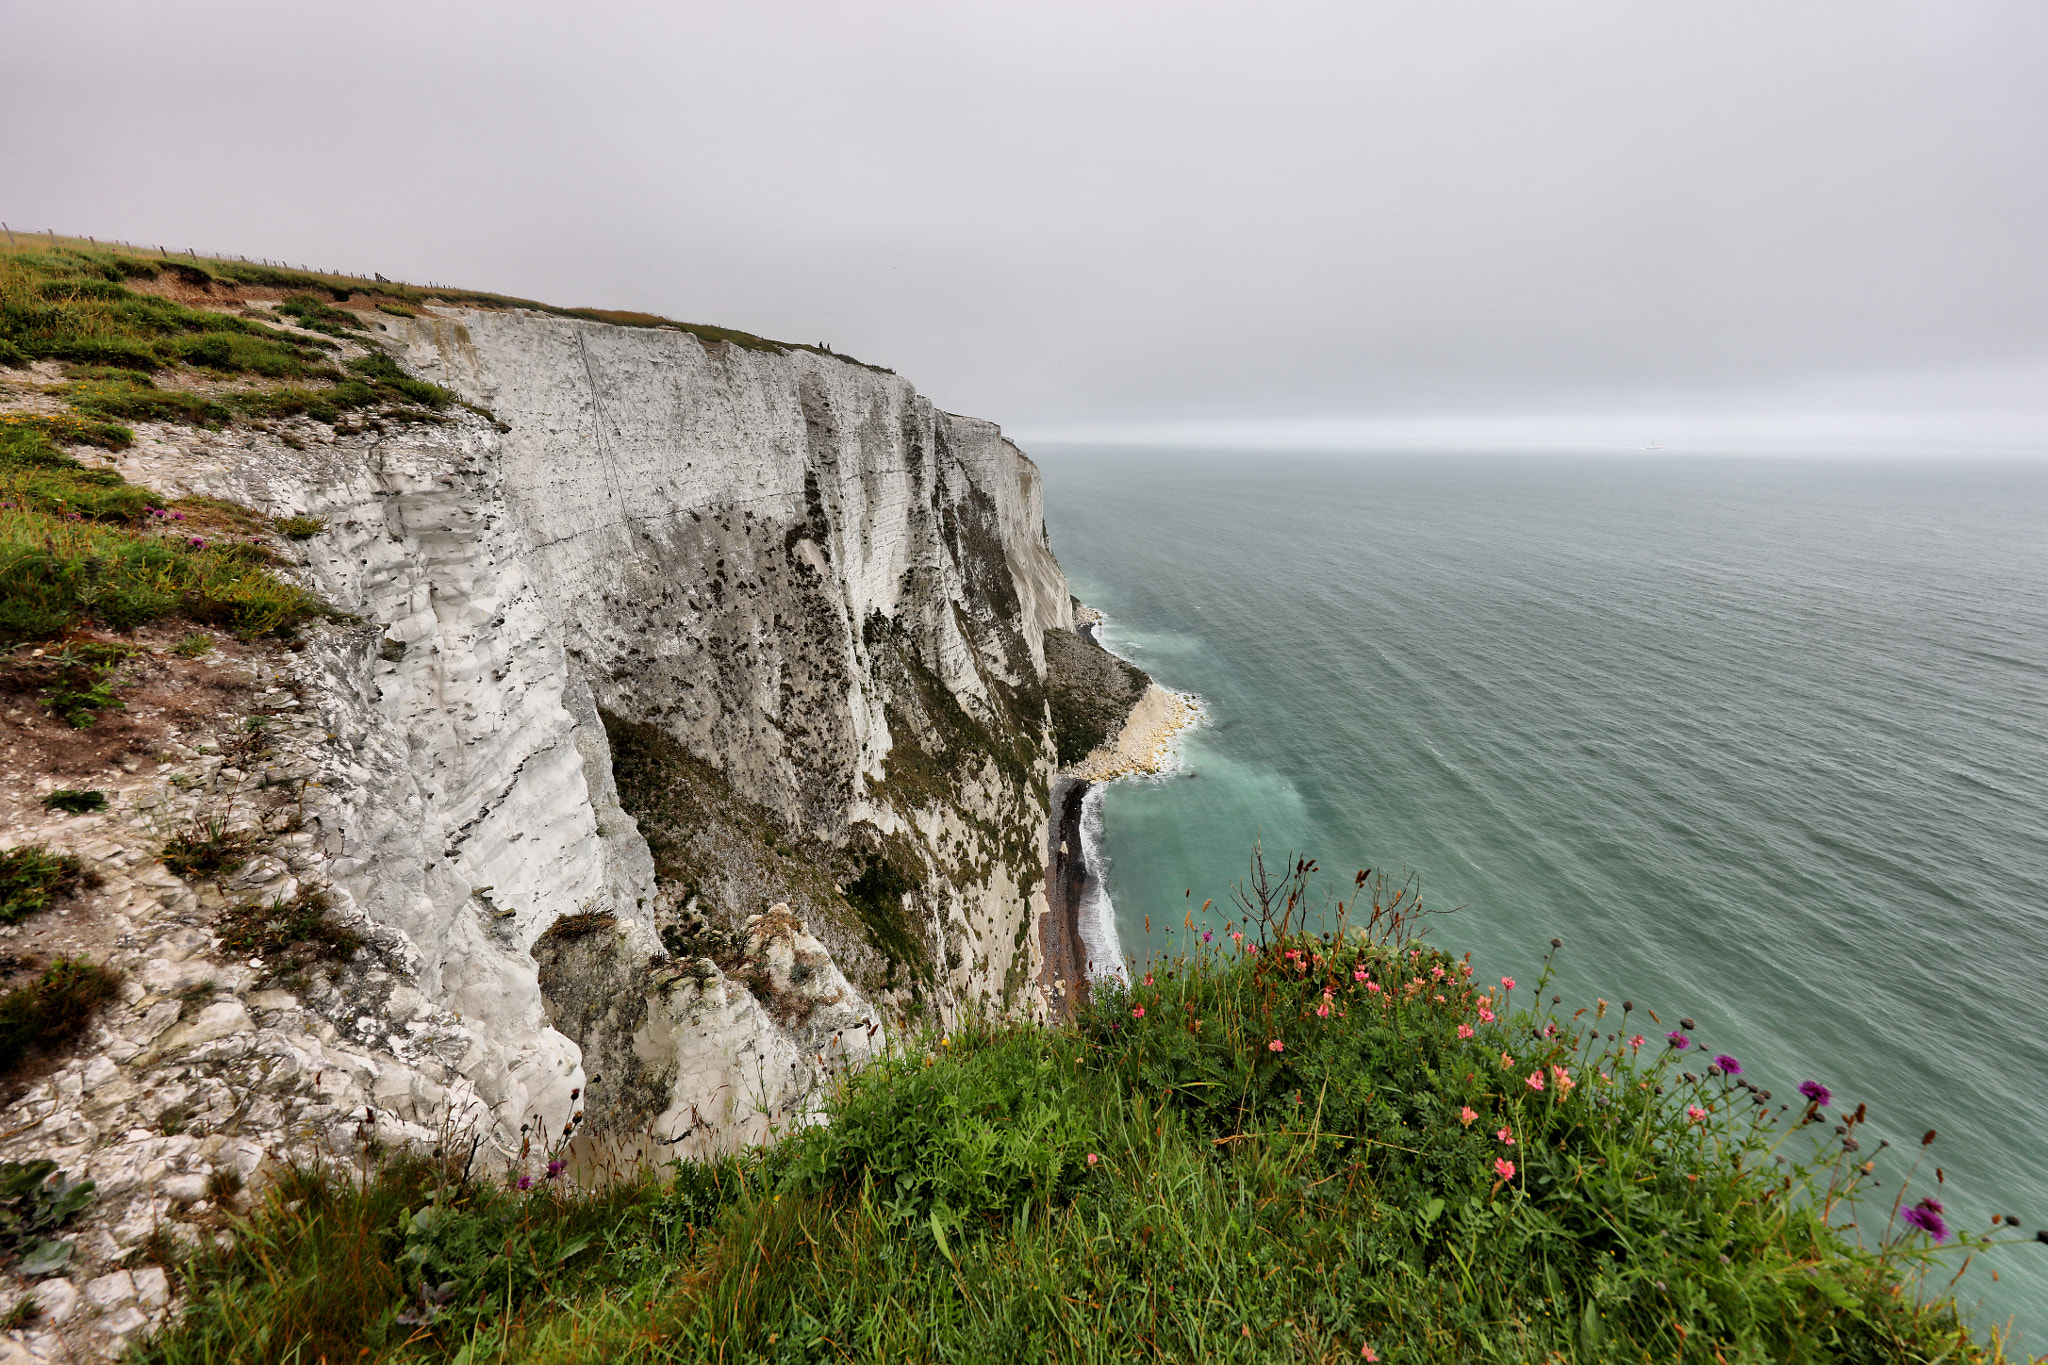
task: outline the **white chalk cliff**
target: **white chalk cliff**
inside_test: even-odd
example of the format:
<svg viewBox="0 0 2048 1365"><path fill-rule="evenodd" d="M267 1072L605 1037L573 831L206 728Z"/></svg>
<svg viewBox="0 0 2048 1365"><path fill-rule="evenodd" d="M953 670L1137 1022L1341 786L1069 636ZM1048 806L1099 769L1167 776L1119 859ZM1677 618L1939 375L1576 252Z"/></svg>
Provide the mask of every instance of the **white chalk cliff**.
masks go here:
<svg viewBox="0 0 2048 1365"><path fill-rule="evenodd" d="M288 447L262 434L230 439L171 433L125 460L132 478L326 520L298 572L328 602L357 621L323 629L299 656L324 719L308 826L344 914L379 926L381 971L397 971L390 1010L363 1020L363 1035L399 1055L439 1058L435 1081L412 1087L414 1128L433 1126L432 1105L470 1096L472 1113L503 1151L519 1146L522 1122L551 1135L586 1110L585 1130L696 1154L761 1139L812 1109L828 1074L876 1049L911 1007L1036 1010L1047 783L1054 767L1044 702L1044 632L1072 628L1071 597L1044 535L1038 470L993 424L938 412L898 376L805 349L752 349L671 329L628 328L515 310L384 319L384 341L407 368L486 410ZM710 783L684 804L729 813L703 819L691 886L660 872L648 842L621 803L605 723L670 746ZM725 881L712 850L746 833L753 871ZM403 1085L378 1091L387 1109L405 1110Z"/></svg>

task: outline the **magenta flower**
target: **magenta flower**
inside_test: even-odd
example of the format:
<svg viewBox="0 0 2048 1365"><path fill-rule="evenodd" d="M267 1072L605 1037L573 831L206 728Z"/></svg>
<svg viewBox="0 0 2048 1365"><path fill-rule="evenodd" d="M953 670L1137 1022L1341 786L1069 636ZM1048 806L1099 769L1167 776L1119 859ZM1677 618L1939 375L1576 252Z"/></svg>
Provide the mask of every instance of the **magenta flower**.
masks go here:
<svg viewBox="0 0 2048 1365"><path fill-rule="evenodd" d="M1667 1040L1674 1049L1685 1050L1691 1045L1691 1040L1680 1032L1674 1031L1667 1034Z"/></svg>
<svg viewBox="0 0 2048 1365"><path fill-rule="evenodd" d="M521 1191L525 1191L530 1190L534 1182L531 1175L523 1174L517 1178L516 1188Z"/></svg>
<svg viewBox="0 0 2048 1365"><path fill-rule="evenodd" d="M1738 1060L1730 1056L1724 1054L1715 1056L1712 1063L1728 1076L1736 1076L1742 1074L1742 1067Z"/></svg>
<svg viewBox="0 0 2048 1365"><path fill-rule="evenodd" d="M1202 939L1205 944L1213 940L1213 935L1211 931L1204 930L1202 934Z"/></svg>
<svg viewBox="0 0 2048 1365"><path fill-rule="evenodd" d="M1828 1087L1816 1081L1808 1080L1800 1083L1797 1089L1802 1096L1817 1106L1826 1107L1831 1104L1832 1096Z"/></svg>
<svg viewBox="0 0 2048 1365"><path fill-rule="evenodd" d="M1284 1051L1284 1043L1279 1038L1273 1038L1268 1045L1269 1050L1276 1053Z"/></svg>
<svg viewBox="0 0 2048 1365"><path fill-rule="evenodd" d="M1941 1204L1931 1200L1923 1200L1912 1208L1905 1210L1901 1217L1907 1224L1927 1234L1937 1243L1944 1241L1950 1232L1941 1214Z"/></svg>
<svg viewBox="0 0 2048 1365"><path fill-rule="evenodd" d="M547 1178L552 1180L560 1177L566 1166L565 1160L555 1159L547 1163L546 1172Z"/></svg>

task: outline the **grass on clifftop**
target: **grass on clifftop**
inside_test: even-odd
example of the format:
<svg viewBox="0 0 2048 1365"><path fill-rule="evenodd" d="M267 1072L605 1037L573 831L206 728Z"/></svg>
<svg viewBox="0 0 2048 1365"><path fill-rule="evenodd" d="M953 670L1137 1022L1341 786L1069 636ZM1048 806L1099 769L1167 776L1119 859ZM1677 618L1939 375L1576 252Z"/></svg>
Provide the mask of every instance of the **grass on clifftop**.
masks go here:
<svg viewBox="0 0 2048 1365"><path fill-rule="evenodd" d="M268 553L256 544L195 534L186 514L146 487L128 483L112 470L89 469L58 446L85 425L66 419L0 416L0 644L50 638L93 622L120 631L177 613L248 636L288 630L322 610L310 594L267 571Z"/></svg>
<svg viewBox="0 0 2048 1365"><path fill-rule="evenodd" d="M848 1082L830 1118L770 1152L582 1189L544 1152L502 1179L462 1173L458 1159L391 1159L362 1181L297 1172L272 1189L230 1250L203 1250L177 1268L191 1301L183 1325L139 1351L138 1360L900 1361L1920 1362L2001 1360L1998 1343L1973 1340L1943 1298L1920 1299L1919 1276L1989 1239L1964 1233L1943 1253L1930 1246L1942 1220L1913 1153L1856 1151L1862 1115L1772 1078L1785 1099L1623 1006L1596 1003L1567 1015L1515 1006L1533 992L1476 980L1465 962L1409 937L1399 899L1370 916L1364 936L1302 934L1283 923L1310 869L1301 865L1250 926L1215 925L1203 957L1157 965L1130 989L1103 989L1072 1027L979 1029L922 1038Z"/></svg>

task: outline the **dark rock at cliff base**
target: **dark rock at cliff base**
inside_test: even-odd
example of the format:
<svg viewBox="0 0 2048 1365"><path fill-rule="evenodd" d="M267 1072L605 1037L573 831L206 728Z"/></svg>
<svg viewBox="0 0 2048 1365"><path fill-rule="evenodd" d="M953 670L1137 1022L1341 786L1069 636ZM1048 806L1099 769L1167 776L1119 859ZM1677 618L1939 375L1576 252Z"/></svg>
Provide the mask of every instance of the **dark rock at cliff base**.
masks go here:
<svg viewBox="0 0 2048 1365"><path fill-rule="evenodd" d="M1048 688L1060 765L1068 767L1115 738L1132 709L1152 681L1144 671L1115 656L1094 641L1074 632L1054 629L1045 633Z"/></svg>

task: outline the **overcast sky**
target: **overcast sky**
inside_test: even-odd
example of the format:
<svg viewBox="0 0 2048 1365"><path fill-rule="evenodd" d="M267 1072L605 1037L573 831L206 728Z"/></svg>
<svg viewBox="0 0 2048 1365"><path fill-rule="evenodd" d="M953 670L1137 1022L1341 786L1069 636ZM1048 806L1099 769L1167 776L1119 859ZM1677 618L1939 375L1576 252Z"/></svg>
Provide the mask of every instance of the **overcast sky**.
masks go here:
<svg viewBox="0 0 2048 1365"><path fill-rule="evenodd" d="M1533 0L1300 3L784 2L519 4L0 2L0 214L15 230L51 228L666 314L836 347L902 371L945 408L989 417L1024 435L1270 435L1420 430L1447 417L1516 430L1659 432L1643 413L1766 427L1911 411L1900 428L2048 437L2048 5L2039 0Z"/></svg>

